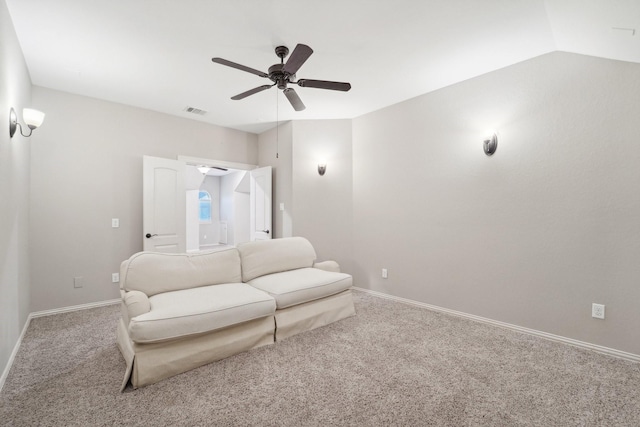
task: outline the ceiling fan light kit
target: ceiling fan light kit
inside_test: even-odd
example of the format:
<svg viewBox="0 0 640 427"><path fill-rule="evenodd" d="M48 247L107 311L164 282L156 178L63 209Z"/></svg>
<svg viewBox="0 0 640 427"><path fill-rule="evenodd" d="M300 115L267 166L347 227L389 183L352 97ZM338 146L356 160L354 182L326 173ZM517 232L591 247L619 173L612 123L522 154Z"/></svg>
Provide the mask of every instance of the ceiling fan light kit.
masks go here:
<svg viewBox="0 0 640 427"><path fill-rule="evenodd" d="M296 84L301 87L307 87L348 92L351 88L350 83L307 79L302 79L296 80L296 73L311 55L313 51L309 46L302 44L298 44L285 64L284 59L289 53L289 49L285 46L279 46L275 48L275 53L280 59L280 63L272 65L269 69L267 73L218 57L211 58L213 62L241 70L261 77L270 79L274 83L260 86L231 97L232 100L240 100L275 86L283 92L293 107L297 111L303 111L306 107L296 92L293 88L288 87L289 84Z"/></svg>

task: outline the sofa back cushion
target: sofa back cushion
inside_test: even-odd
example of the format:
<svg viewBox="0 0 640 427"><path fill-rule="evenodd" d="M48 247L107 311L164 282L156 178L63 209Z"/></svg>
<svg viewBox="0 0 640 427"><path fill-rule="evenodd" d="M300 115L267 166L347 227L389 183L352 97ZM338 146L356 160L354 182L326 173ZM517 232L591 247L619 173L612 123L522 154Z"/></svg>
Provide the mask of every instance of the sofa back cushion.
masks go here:
<svg viewBox="0 0 640 427"><path fill-rule="evenodd" d="M241 270L239 253L234 247L228 250L190 254L169 254L149 252L141 252L133 255L127 260L122 263L120 276L122 289L129 291L135 290L140 291L150 296L166 292L216 284L241 282Z"/></svg>
<svg viewBox="0 0 640 427"><path fill-rule="evenodd" d="M247 282L255 278L268 274L276 273L301 268L312 267L316 256L315 250L311 244L307 239L300 237L292 237L269 240L256 241L244 243L238 246L241 259L242 269L242 278L243 282Z"/></svg>

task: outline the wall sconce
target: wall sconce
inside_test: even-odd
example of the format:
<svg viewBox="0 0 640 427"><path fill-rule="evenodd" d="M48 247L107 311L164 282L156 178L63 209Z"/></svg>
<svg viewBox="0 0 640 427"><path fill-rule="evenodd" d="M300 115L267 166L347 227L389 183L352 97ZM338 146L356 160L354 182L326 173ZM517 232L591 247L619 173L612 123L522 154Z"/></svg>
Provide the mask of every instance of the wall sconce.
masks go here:
<svg viewBox="0 0 640 427"><path fill-rule="evenodd" d="M33 130L40 126L44 120L45 114L37 110L24 108L23 111L23 118L26 124L30 130L26 136L23 132L23 128L17 120L17 116L15 111L12 107L10 110L10 139L14 136L18 126L20 127L20 133L25 137L30 137Z"/></svg>
<svg viewBox="0 0 640 427"><path fill-rule="evenodd" d="M497 132L493 132L489 138L484 140L483 145L484 151L487 156L490 156L494 154L497 148L498 141Z"/></svg>
<svg viewBox="0 0 640 427"><path fill-rule="evenodd" d="M318 166L318 172L320 176L323 176L325 174L326 170L326 163L319 163Z"/></svg>

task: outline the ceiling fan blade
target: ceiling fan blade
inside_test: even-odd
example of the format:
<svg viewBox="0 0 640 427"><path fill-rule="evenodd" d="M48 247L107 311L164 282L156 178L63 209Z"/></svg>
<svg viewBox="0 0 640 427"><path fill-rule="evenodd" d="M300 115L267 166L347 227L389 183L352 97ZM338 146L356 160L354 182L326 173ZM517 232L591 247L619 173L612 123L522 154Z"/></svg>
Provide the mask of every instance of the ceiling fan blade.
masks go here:
<svg viewBox="0 0 640 427"><path fill-rule="evenodd" d="M333 90L342 91L350 91L351 87L350 83L329 81L315 80L305 79L301 79L296 82L299 86L304 87L316 88Z"/></svg>
<svg viewBox="0 0 640 427"><path fill-rule="evenodd" d="M228 66L234 68L247 72L257 75L261 77L268 77L268 74L264 72L255 69L239 64L220 58L216 57L211 59L213 62Z"/></svg>
<svg viewBox="0 0 640 427"><path fill-rule="evenodd" d="M270 88L275 85L263 85L234 96L230 98L233 100L240 100L254 94Z"/></svg>
<svg viewBox="0 0 640 427"><path fill-rule="evenodd" d="M305 106L294 89L290 88L288 88L283 90L283 92L293 107L295 111L301 111L305 109L306 108Z"/></svg>
<svg viewBox="0 0 640 427"><path fill-rule="evenodd" d="M298 70L306 61L311 55L313 51L309 46L302 44L298 44L289 58L287 62L283 67L283 71L288 73L294 75Z"/></svg>

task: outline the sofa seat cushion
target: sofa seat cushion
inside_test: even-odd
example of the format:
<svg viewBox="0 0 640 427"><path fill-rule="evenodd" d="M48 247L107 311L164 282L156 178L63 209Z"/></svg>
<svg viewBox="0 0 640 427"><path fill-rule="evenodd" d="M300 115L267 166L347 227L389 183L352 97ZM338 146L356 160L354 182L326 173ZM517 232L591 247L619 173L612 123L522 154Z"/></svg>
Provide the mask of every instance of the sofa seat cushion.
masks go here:
<svg viewBox="0 0 640 427"><path fill-rule="evenodd" d="M233 325L274 314L276 307L274 299L266 293L244 283L228 283L162 293L149 297L151 310L131 319L128 326L130 338L137 343L147 343L164 341L224 328Z"/></svg>
<svg viewBox="0 0 640 427"><path fill-rule="evenodd" d="M270 274L256 278L248 282L252 286L269 294L276 300L277 309L281 309L326 297L343 291L352 287L352 277L344 273L332 272L310 267L297 269L278 273Z"/></svg>

